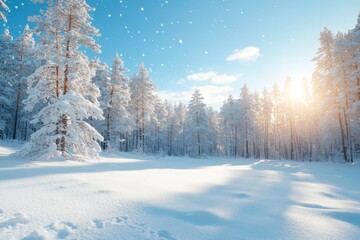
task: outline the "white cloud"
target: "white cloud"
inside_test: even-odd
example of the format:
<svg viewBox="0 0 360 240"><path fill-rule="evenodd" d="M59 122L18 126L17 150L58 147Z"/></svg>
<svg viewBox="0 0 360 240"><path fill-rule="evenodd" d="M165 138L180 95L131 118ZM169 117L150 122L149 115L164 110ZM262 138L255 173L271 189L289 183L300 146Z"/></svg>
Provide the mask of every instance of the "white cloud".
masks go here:
<svg viewBox="0 0 360 240"><path fill-rule="evenodd" d="M157 92L157 94L161 100L167 100L171 102L176 103L180 102L187 103L190 99L193 92L189 90L187 91L175 91L169 90L171 91L161 91Z"/></svg>
<svg viewBox="0 0 360 240"><path fill-rule="evenodd" d="M209 71L211 72L198 73L192 74L187 76L186 79L192 81L211 81L212 83L219 84L226 84L234 82L238 80L238 79L242 74L235 75L221 74L215 73L217 72Z"/></svg>
<svg viewBox="0 0 360 240"><path fill-rule="evenodd" d="M198 73L192 74L187 76L187 79L193 81L207 81L211 79L217 75L217 73L215 72L207 72L205 73Z"/></svg>
<svg viewBox="0 0 360 240"><path fill-rule="evenodd" d="M234 75L220 74L222 75L218 75L213 78L212 77L212 82L218 84L225 84L234 82L238 80L239 75Z"/></svg>
<svg viewBox="0 0 360 240"><path fill-rule="evenodd" d="M199 89L200 93L202 93L204 95L210 95L227 92L232 91L233 89L232 87L228 85L222 86L208 85L204 85L206 86L194 87L192 89L193 92L195 89Z"/></svg>
<svg viewBox="0 0 360 240"><path fill-rule="evenodd" d="M227 61L238 61L242 62L255 61L260 55L260 49L256 47L252 47L250 46L243 49L238 50L237 48L231 55L226 58Z"/></svg>
<svg viewBox="0 0 360 240"><path fill-rule="evenodd" d="M175 103L181 102L187 105L195 89L199 89L200 92L204 98L204 102L209 106L219 109L224 101L230 93L231 95L234 90L234 88L228 85L221 86L213 85L207 85L203 86L197 87L192 87L191 89L183 91L162 91L158 92L158 96L163 100L167 99L169 101Z"/></svg>

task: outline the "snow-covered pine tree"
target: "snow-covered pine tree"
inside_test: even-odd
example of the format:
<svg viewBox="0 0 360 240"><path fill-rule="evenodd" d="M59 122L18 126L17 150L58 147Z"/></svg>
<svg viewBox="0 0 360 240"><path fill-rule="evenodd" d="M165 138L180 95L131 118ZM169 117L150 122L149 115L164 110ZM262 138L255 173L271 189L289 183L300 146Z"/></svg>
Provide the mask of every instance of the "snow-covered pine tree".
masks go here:
<svg viewBox="0 0 360 240"><path fill-rule="evenodd" d="M83 0L58 0L54 5L50 6L43 15L31 18L32 21L36 22L40 40L40 44L37 50L45 64L29 77L29 96L26 101L28 110L32 108L41 101L48 103L35 117L31 122L36 123L41 123L42 127L31 136L31 140L19 154L31 157L40 157L47 159L58 157L80 159L97 158L100 150L97 141L104 138L89 124L85 120L89 118L104 119L97 99L100 94L99 89L92 83L92 79L95 74L95 68L91 67L90 62L80 48L87 47L99 53L99 47L91 36L99 34L97 29L91 26L91 18L88 12L94 10Z"/></svg>
<svg viewBox="0 0 360 240"><path fill-rule="evenodd" d="M349 161L348 156L348 151L346 141L346 133L342 111L343 113L343 108L338 100L339 94L339 90L333 85L334 81L333 75L331 74L334 68L334 60L333 56L334 44L334 37L330 30L326 28L320 33L320 45L316 57L313 59L316 63L315 75L316 85L321 87L322 99L324 115L320 123L321 131L323 136L321 140L328 147L324 150L332 154L339 151L345 161ZM337 120L338 131L335 132L335 126L334 124ZM341 146L339 150L337 146ZM324 154L328 156L328 153ZM331 143L335 142L335 144Z"/></svg>
<svg viewBox="0 0 360 240"><path fill-rule="evenodd" d="M352 105L352 110L354 114L354 121L353 126L354 136L360 136L360 13L359 13L355 27L348 33L351 42L350 53L352 54L351 65L352 67L349 73L349 75L352 81L355 82L355 92L357 92L357 98ZM360 138L354 138L354 143L355 147L354 151L358 153L360 152Z"/></svg>
<svg viewBox="0 0 360 240"><path fill-rule="evenodd" d="M350 75L356 83L357 89L358 103L356 107L360 108L360 57L360 13L359 13L355 27L349 32L351 44L351 54L353 54L352 62L353 66L353 68L350 74Z"/></svg>
<svg viewBox="0 0 360 240"><path fill-rule="evenodd" d="M353 77L349 74L355 70L354 62L353 59L354 55L351 48L351 41L348 35L342 33L338 33L335 37L334 47L333 52L333 60L334 62L331 74L333 78L333 86L337 89L338 93L337 101L340 105L342 110L342 116L344 120L345 131L348 154L347 155L351 164L353 161L353 151L354 147L353 136L354 132L352 129L354 121L359 121L355 118L353 109L357 109L352 107L358 100L357 89L357 81L356 77Z"/></svg>
<svg viewBox="0 0 360 240"><path fill-rule="evenodd" d="M176 147L175 146L175 142L177 135L176 128L177 120L176 118L174 105L168 102L165 102L166 109L167 113L166 119L167 125L167 151L168 155L174 155Z"/></svg>
<svg viewBox="0 0 360 240"><path fill-rule="evenodd" d="M283 140L280 129L281 125L282 114L281 109L281 101L282 103L281 94L278 84L274 84L272 89L271 96L273 104L273 119L272 130L273 134L272 141L275 147L275 157L279 159L283 156L283 152L282 148L283 144Z"/></svg>
<svg viewBox="0 0 360 240"><path fill-rule="evenodd" d="M284 104L284 110L283 108L285 118L285 122L284 127L288 127L287 128L284 132L286 133L286 138L287 140L284 146L286 150L287 154L286 158L292 160L296 159L296 145L295 147L296 142L295 139L296 139L295 118L295 104L293 96L292 98L293 81L291 77L287 76L285 79L284 87L284 91L285 99L288 99L287 100Z"/></svg>
<svg viewBox="0 0 360 240"><path fill-rule="evenodd" d="M10 34L9 30L6 28L0 40L0 91L0 139L7 138L11 137L12 133L13 109L14 103L15 87L16 79L18 68L17 62L15 58L16 56L16 52L15 43L13 42L13 38Z"/></svg>
<svg viewBox="0 0 360 240"><path fill-rule="evenodd" d="M130 99L130 92L129 85L130 81L128 77L124 74L128 70L124 67L124 63L117 53L115 59L113 62L111 76L109 84L107 88L107 106L104 110L104 114L106 123L106 133L104 137L106 142L106 147L110 147L119 149L121 145L124 151L125 142L124 142L133 125L132 120L128 112L128 106Z"/></svg>
<svg viewBox="0 0 360 240"><path fill-rule="evenodd" d="M236 156L237 152L238 134L237 135L238 129L238 113L239 109L238 102L234 99L232 95L229 95L227 99L224 101L223 105L220 110L220 132L221 130L220 138L223 148L222 154L228 157L232 157Z"/></svg>
<svg viewBox="0 0 360 240"><path fill-rule="evenodd" d="M324 114L322 101L323 101L322 85L322 81L319 80L320 76L319 76L314 72L309 82L309 86L311 99L309 109L311 113L312 118L307 118L311 126L309 129L312 141L312 154L311 160L318 160L321 158L326 158L323 143L322 145L320 130L320 124Z"/></svg>
<svg viewBox="0 0 360 240"><path fill-rule="evenodd" d="M2 8L6 10L7 11L9 10L8 6L5 4L6 0L0 0L0 8ZM7 19L4 12L0 11L0 20L2 20L6 22L7 22Z"/></svg>
<svg viewBox="0 0 360 240"><path fill-rule="evenodd" d="M242 135L243 143L240 149L238 150L242 150L242 151L241 155L246 158L250 158L251 157L250 142L253 138L253 130L252 132L253 126L253 100L251 95L246 84L245 83L241 89L241 90L239 102L240 111L239 115L240 119L239 121L241 134Z"/></svg>
<svg viewBox="0 0 360 240"><path fill-rule="evenodd" d="M183 156L185 154L186 150L186 146L185 141L186 143L185 134L185 123L187 112L186 105L180 102L177 106L173 107L175 108L175 116L174 114L175 122L175 130L176 134L175 145L174 154L179 156Z"/></svg>
<svg viewBox="0 0 360 240"><path fill-rule="evenodd" d="M108 91L110 87L110 81L111 77L110 70L107 64L105 63L100 63L100 60L97 59L93 64L96 70L96 73L93 79L94 84L99 88L100 92L100 96L98 100L100 104L100 107L103 111L105 116L105 112L108 107L107 103L109 98ZM96 128L99 133L104 137L106 134L107 130L106 121L102 120L97 120L90 118L89 123ZM106 148L106 144L104 140L101 144L102 149Z"/></svg>
<svg viewBox="0 0 360 240"><path fill-rule="evenodd" d="M188 107L186 136L187 138L187 148L188 152L191 156L200 157L205 154L208 154L208 148L210 144L209 138L210 130L209 123L209 119L206 113L206 106L203 101L203 97L198 89L196 89L193 94Z"/></svg>
<svg viewBox="0 0 360 240"><path fill-rule="evenodd" d="M262 114L263 114L261 103L262 97L260 93L256 91L255 91L253 95L252 96L252 110L253 114L252 119L252 127L251 131L252 135L250 147L250 155L254 158L258 159L264 157L263 145L265 141L265 139L263 133L263 124L264 120Z"/></svg>
<svg viewBox="0 0 360 240"><path fill-rule="evenodd" d="M154 113L151 118L149 127L147 131L147 136L149 136L147 139L147 143L148 147L147 150L158 154L163 155L167 154L166 143L167 121L166 123L167 113L166 104L160 99L156 97L154 107Z"/></svg>
<svg viewBox="0 0 360 240"><path fill-rule="evenodd" d="M16 59L18 67L17 76L17 83L14 83L16 90L16 96L14 113L13 126L13 139L21 139L26 140L29 126L29 119L25 112L23 107L22 100L26 98L26 92L27 86L26 81L27 77L31 75L35 71L36 67L39 63L34 60L34 51L35 41L33 37L33 34L28 25L26 25L23 32L20 36L16 41ZM19 124L21 129L19 131Z"/></svg>
<svg viewBox="0 0 360 240"><path fill-rule="evenodd" d="M206 115L208 116L209 122L209 132L210 130L209 139L209 144L207 152L211 155L218 155L219 153L219 139L218 141L220 133L219 122L219 116L218 112L213 109L212 107L208 107L206 110Z"/></svg>
<svg viewBox="0 0 360 240"><path fill-rule="evenodd" d="M263 144L264 148L263 150L265 159L269 159L272 153L271 148L270 136L271 134L271 123L272 115L273 105L270 93L265 88L262 94L261 110L262 112L263 135L263 140L264 138Z"/></svg>
<svg viewBox="0 0 360 240"><path fill-rule="evenodd" d="M142 63L139 70L132 79L131 84L131 94L130 109L132 116L135 121L135 128L133 132L134 141L133 142L133 149L136 149L142 152L147 152L145 142L145 138L147 135L147 129L151 119L153 118L154 112L155 95L154 92L156 88L151 79L146 69Z"/></svg>

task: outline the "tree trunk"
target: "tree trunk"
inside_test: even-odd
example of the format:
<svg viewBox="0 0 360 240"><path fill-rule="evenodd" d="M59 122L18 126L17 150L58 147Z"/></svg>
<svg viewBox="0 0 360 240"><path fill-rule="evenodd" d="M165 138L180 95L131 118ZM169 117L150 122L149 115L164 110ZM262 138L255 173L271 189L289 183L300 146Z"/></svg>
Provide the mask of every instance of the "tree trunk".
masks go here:
<svg viewBox="0 0 360 240"><path fill-rule="evenodd" d="M67 147L65 135L66 136L67 135L68 121L70 120L68 115L67 114L63 114L61 122L63 127L61 141L60 148L63 156L65 156L67 151L66 150L66 145ZM65 95L68 91L68 81L69 69L69 65L68 63L71 56L70 55L70 38L67 39L66 48L66 55L67 61L65 66L64 77L64 84L63 95ZM68 26L68 31L69 33L72 29L72 18L71 7L70 9L69 19Z"/></svg>
<svg viewBox="0 0 360 240"><path fill-rule="evenodd" d="M18 120L19 110L21 99L21 79L19 79L18 88L17 96L16 100L15 115L14 120L13 137L14 141L16 139L17 127Z"/></svg>
<svg viewBox="0 0 360 240"><path fill-rule="evenodd" d="M351 129L349 116L347 112L347 109L349 109L348 100L347 94L345 94L345 99L346 109L343 108L343 112L345 125L346 129L347 139L349 154L349 160L352 164L353 162L353 157L352 144Z"/></svg>
<svg viewBox="0 0 360 240"><path fill-rule="evenodd" d="M18 80L18 86L16 102L15 113L14 122L13 133L13 137L14 141L16 139L17 127L18 121L19 109L21 101L21 89L22 91L21 79L22 73L21 75L23 68L23 58L24 58L23 54L24 50L24 46L22 46L21 49L22 54L21 52L20 59L21 63L19 71L20 77Z"/></svg>
<svg viewBox="0 0 360 240"><path fill-rule="evenodd" d="M341 107L339 104L338 111L339 109L338 114L338 118L340 129L341 135L342 149L343 157L346 162L348 162L347 154L347 150L345 142L345 135L344 131L343 126L341 115Z"/></svg>
<svg viewBox="0 0 360 240"><path fill-rule="evenodd" d="M246 138L245 151L246 158L247 158L251 157L249 155L249 147L248 132L248 124L246 121L245 126L245 134Z"/></svg>

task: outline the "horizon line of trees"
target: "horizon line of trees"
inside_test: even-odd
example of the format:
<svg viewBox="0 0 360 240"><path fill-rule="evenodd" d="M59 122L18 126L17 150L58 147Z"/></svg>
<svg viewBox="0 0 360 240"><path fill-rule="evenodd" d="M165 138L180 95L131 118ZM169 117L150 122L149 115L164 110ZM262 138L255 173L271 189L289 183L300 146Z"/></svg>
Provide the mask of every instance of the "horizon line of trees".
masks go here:
<svg viewBox="0 0 360 240"><path fill-rule="evenodd" d="M171 104L168 100L163 101L155 94L156 88L143 64L132 78L127 76L123 60L117 53L111 67L97 60L89 60L81 48L86 47L99 53L100 49L92 37L98 35L99 31L91 25L90 11L94 10L83 0L59 0L55 2L49 1L47 9L39 15L30 17L29 21L37 24L33 30L26 25L22 34L15 41L7 28L0 40L0 139L15 139L27 142L18 154L31 159L42 159L67 158L78 159L97 158L101 149L115 149L121 151L137 151L149 154L201 157L206 156L215 156L316 161L323 159L342 159L351 164L360 152L360 13L354 29L334 35L326 27L320 35L320 46L315 57L316 69L310 82L304 79L301 84L302 99L292 97L293 82L290 77L286 77L283 88L276 84L269 90L251 93L245 83L241 89L238 97L229 96L224 102L219 112L207 106L199 90L195 90L187 107L184 103ZM7 8L4 2L0 0L0 7ZM6 19L4 14L0 12L0 19ZM34 33L38 37L36 42L33 37Z"/></svg>

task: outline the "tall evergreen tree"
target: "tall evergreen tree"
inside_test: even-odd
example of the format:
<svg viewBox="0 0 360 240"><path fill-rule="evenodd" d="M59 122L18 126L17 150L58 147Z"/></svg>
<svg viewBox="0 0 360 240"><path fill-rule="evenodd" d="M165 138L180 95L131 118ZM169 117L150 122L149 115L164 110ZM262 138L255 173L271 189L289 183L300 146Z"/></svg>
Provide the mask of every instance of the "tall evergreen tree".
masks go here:
<svg viewBox="0 0 360 240"><path fill-rule="evenodd" d="M187 112L186 105L180 102L177 106L173 107L175 108L175 116L174 114L175 122L175 130L176 134L175 145L176 146L174 150L175 155L182 156L185 154L186 150L186 146L185 129L185 124Z"/></svg>
<svg viewBox="0 0 360 240"><path fill-rule="evenodd" d="M15 44L11 35L8 29L5 29L4 33L0 40L0 91L0 139L5 138L12 136L13 111L15 90L14 86L16 82L16 78L18 70L18 67L16 59L16 49Z"/></svg>
<svg viewBox="0 0 360 240"><path fill-rule="evenodd" d="M241 148L243 150L241 155L246 158L250 158L251 153L250 152L250 141L252 140L253 136L252 126L253 122L253 116L254 118L253 111L253 100L251 95L248 89L246 84L245 83L241 89L241 90L239 102L240 112L240 125L243 142L242 141L243 145Z"/></svg>
<svg viewBox="0 0 360 240"><path fill-rule="evenodd" d="M98 35L98 30L91 26L91 18L88 12L94 10L83 0L59 0L42 15L31 19L39 25L37 29L41 40L38 51L45 64L29 77L29 96L26 102L28 109L32 109L40 100L49 103L35 117L31 122L43 124L41 128L31 136L31 140L24 148L21 154L31 157L39 157L50 158L57 157L88 158L98 157L99 147L96 140L102 140L102 136L89 124L84 120L91 117L95 119L103 119L102 113L97 100L100 94L99 89L92 83L92 79L95 74L95 69L91 67L88 59L80 49L82 47L88 47L95 51L100 52L99 47L91 36ZM65 28L58 26L67 26Z"/></svg>
<svg viewBox="0 0 360 240"><path fill-rule="evenodd" d="M26 97L26 92L27 86L26 81L27 77L34 73L35 69L38 64L34 58L34 51L35 41L33 37L33 34L28 25L26 25L22 34L16 41L16 57L18 68L16 77L17 83L14 83L16 87L16 94L14 114L13 129L13 134L12 138L15 139L20 138L16 135L20 133L22 139L26 139L28 128L29 122L23 107L22 102ZM18 127L20 123L24 124L22 131L19 131Z"/></svg>
<svg viewBox="0 0 360 240"><path fill-rule="evenodd" d="M187 147L188 153L192 156L200 157L201 156L209 153L208 148L210 144L210 136L209 119L206 113L206 106L203 101L204 99L198 89L196 89L193 94L188 107L187 122L187 142L188 146Z"/></svg>
<svg viewBox="0 0 360 240"><path fill-rule="evenodd" d="M130 109L132 116L135 121L135 127L133 135L134 136L133 147L138 150L143 152L147 152L145 144L145 138L149 132L147 132L151 119L153 118L154 112L155 96L154 92L156 88L151 79L146 69L142 63L139 70L132 79L131 86L131 94Z"/></svg>
<svg viewBox="0 0 360 240"><path fill-rule="evenodd" d="M342 116L343 108L339 101L339 90L334 84L334 78L332 74L331 74L334 67L334 60L333 56L334 46L334 38L332 33L326 28L321 32L320 37L320 47L318 50L317 55L314 59L316 62L316 67L315 71L318 81L321 81L317 84L322 87L322 91L323 95L322 97L324 105L325 116L322 121L323 129L324 134L330 134L334 132L328 130L334 122L332 119L337 118L339 128L340 136L336 134L322 139L332 141L340 139L341 152L344 160L348 162L348 151L346 143L346 139L343 115ZM334 150L330 148L327 150L331 152ZM326 145L330 146L333 144L328 144Z"/></svg>
<svg viewBox="0 0 360 240"><path fill-rule="evenodd" d="M104 110L105 119L106 123L106 133L104 137L107 144L113 147L119 147L124 140L127 134L131 130L132 124L128 111L128 106L130 99L130 92L129 85L130 81L128 77L124 73L128 70L123 66L125 65L117 53L112 66L112 70L109 85L107 86L106 101L106 107Z"/></svg>
<svg viewBox="0 0 360 240"><path fill-rule="evenodd" d="M264 154L265 159L269 159L272 153L271 148L270 138L271 130L272 115L273 109L273 104L270 93L265 89L262 94L263 96L261 105L262 115L263 134L264 138L263 148Z"/></svg>

